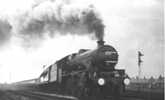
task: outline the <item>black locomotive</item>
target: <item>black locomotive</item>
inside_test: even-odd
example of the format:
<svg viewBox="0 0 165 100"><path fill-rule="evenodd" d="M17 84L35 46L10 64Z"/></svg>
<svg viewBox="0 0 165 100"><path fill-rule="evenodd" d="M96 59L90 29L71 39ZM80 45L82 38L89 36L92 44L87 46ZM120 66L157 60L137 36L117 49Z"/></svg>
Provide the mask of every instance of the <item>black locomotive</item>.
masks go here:
<svg viewBox="0 0 165 100"><path fill-rule="evenodd" d="M125 70L123 69L115 69L115 67L118 62L118 52L112 46L108 45L104 45L104 41L98 41L98 46L97 48L93 50L81 49L78 53L74 53L63 58L57 61L46 69L44 71L40 76L39 79L40 88L46 91L47 90L58 93L75 96L79 98L84 97L89 97L96 96L103 97L112 95L117 100L120 94L120 93L124 91L125 85L129 83L129 81L125 76Z"/></svg>

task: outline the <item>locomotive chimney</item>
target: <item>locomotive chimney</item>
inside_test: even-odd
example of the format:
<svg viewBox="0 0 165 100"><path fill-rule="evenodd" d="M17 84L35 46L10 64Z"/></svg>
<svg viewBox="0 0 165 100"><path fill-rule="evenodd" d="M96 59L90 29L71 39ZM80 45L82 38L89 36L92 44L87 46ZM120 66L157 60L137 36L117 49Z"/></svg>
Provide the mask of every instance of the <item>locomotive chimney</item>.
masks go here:
<svg viewBox="0 0 165 100"><path fill-rule="evenodd" d="M102 40L98 40L97 42L98 48L104 46L104 41Z"/></svg>

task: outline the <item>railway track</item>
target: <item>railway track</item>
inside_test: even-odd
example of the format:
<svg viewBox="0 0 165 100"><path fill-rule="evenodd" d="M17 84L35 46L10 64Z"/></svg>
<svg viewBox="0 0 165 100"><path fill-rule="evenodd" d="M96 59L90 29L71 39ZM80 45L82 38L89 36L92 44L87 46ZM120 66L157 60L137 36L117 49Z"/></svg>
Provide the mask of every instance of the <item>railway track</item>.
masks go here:
<svg viewBox="0 0 165 100"><path fill-rule="evenodd" d="M20 96L27 98L24 100L32 100L30 99L34 100L32 99L37 100L79 100L76 98L71 96L67 96L56 94L45 93L41 92L38 92L34 91L36 92L32 91L8 91L8 93L13 94L17 96L18 96L22 97Z"/></svg>
<svg viewBox="0 0 165 100"><path fill-rule="evenodd" d="M9 90L7 91L3 91L4 96L2 99L0 96L0 100L79 100L76 98L71 96L67 96L56 94L47 93L32 91L24 91L20 90L22 91L18 90L20 91L13 90ZM119 99L122 100L146 100L144 99L136 98L131 96L123 96ZM106 97L108 98L88 98L82 100L115 100L111 97Z"/></svg>
<svg viewBox="0 0 165 100"><path fill-rule="evenodd" d="M130 96L125 96L127 97L122 96L117 100L145 100L147 99L138 98ZM106 98L102 98L92 99L93 100L116 100L112 98L114 97L108 97ZM90 100L91 100L91 99L87 99Z"/></svg>
<svg viewBox="0 0 165 100"><path fill-rule="evenodd" d="M76 97L63 95L52 93L47 93L39 91L27 90L3 90L5 91L0 91L0 100L79 100ZM119 100L164 100L162 99L155 99L151 97L149 98L145 98L141 96L134 92L128 92L130 93L126 92L128 93L121 95ZM114 100L113 97L109 96L110 97L102 98L97 98L99 97L94 98L90 98L80 99L83 100Z"/></svg>

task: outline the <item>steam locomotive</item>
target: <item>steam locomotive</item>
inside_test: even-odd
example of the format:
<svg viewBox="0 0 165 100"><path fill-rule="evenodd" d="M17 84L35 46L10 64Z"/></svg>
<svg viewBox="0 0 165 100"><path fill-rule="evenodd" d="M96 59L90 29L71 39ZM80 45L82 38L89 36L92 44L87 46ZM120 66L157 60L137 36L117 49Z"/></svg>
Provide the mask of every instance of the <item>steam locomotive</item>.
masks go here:
<svg viewBox="0 0 165 100"><path fill-rule="evenodd" d="M39 79L38 83L40 84L40 88L43 90L55 91L57 93L61 93L63 94L75 96L79 98L93 96L100 96L98 97L105 96L103 97L112 95L116 100L117 100L121 92L123 92L125 88L125 85L129 84L129 80L126 76L125 71L124 69L115 69L115 67L118 62L118 53L115 48L109 45L105 45L103 40L97 41L98 45L98 47L97 48L93 50L81 49L78 53L74 53L63 58L57 61L44 70L40 76Z"/></svg>

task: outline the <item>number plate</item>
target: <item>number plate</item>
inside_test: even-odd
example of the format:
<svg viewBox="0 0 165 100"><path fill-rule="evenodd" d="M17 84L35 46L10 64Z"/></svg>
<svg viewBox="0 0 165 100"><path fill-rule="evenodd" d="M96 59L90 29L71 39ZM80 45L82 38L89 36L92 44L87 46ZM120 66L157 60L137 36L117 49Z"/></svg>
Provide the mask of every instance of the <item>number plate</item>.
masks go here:
<svg viewBox="0 0 165 100"><path fill-rule="evenodd" d="M111 51L107 51L106 50L105 55L111 55L113 53Z"/></svg>

